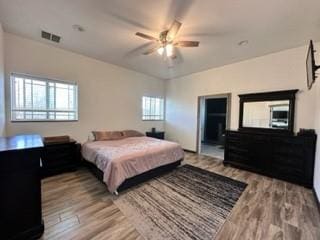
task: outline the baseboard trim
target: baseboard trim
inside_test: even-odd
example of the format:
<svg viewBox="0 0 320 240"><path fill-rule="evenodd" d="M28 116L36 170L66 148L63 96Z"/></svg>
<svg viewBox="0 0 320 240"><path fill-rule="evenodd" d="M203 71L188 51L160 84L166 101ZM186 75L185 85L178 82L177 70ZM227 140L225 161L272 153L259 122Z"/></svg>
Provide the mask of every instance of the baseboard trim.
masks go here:
<svg viewBox="0 0 320 240"><path fill-rule="evenodd" d="M313 193L315 197L318 209L318 210L320 214L320 203L319 199L315 190L315 188L313 188Z"/></svg>
<svg viewBox="0 0 320 240"><path fill-rule="evenodd" d="M186 149L182 149L186 152L192 153L196 153L198 152Z"/></svg>

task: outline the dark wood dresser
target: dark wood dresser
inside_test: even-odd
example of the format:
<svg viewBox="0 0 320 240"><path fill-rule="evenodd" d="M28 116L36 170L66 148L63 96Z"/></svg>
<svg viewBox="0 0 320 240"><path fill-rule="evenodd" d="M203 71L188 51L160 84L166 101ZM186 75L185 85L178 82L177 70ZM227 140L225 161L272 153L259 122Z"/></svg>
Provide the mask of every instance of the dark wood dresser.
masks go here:
<svg viewBox="0 0 320 240"><path fill-rule="evenodd" d="M224 164L229 164L236 167L266 175L272 177L288 181L305 186L305 187L312 188L313 184L313 178L316 143L316 134L300 135L292 135L269 133L246 132L238 131L226 131L225 155Z"/></svg>
<svg viewBox="0 0 320 240"><path fill-rule="evenodd" d="M38 135L21 135L13 137L0 138L0 189L1 193L0 202L0 226L1 230L0 239L36 239L40 237L44 231L44 227L42 219L41 202L41 190L40 167L40 158L43 147L42 138Z"/></svg>
<svg viewBox="0 0 320 240"><path fill-rule="evenodd" d="M150 132L146 132L146 136L159 139L164 140L165 136L165 132L161 131L157 131L153 132L152 131Z"/></svg>
<svg viewBox="0 0 320 240"><path fill-rule="evenodd" d="M47 143L45 142L44 146L44 150L42 153L42 176L45 177L54 175L69 171L73 171L76 170L79 164L80 156L80 144L77 144L75 140L70 139L69 141L65 142L55 142Z"/></svg>

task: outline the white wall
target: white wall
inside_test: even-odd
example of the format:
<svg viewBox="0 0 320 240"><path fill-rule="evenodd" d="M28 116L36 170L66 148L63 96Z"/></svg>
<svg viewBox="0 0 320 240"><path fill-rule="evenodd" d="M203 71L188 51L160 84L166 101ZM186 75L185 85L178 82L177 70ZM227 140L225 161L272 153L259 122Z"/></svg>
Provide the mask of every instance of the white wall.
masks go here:
<svg viewBox="0 0 320 240"><path fill-rule="evenodd" d="M4 47L3 38L4 34L1 23L0 24L0 136L5 136L5 101L4 94L5 96L4 77Z"/></svg>
<svg viewBox="0 0 320 240"><path fill-rule="evenodd" d="M238 129L239 105L239 101L238 94L257 92L281 90L296 89L300 90L297 95L295 123L295 132L302 128L314 128L314 115L316 102L315 100L316 92L314 88L310 91L307 90L306 81L305 59L306 59L307 46L276 53L253 59L197 73L168 81L166 87L166 134L169 139L179 142L184 148L195 151L196 147L197 119L197 102L198 96L218 94L231 92L231 129Z"/></svg>
<svg viewBox="0 0 320 240"><path fill-rule="evenodd" d="M147 95L164 96L164 81L152 77L99 61L38 42L19 37L13 34L5 33L5 60L7 123L7 134L10 135L24 133L38 133L44 136L67 134L80 141L85 141L92 130L109 130L134 129L144 131L154 126L160 129L164 127L164 122L147 122L141 120L141 103L143 95ZM66 122L14 123L10 121L10 84L9 75L13 72L22 73L64 80L75 81L78 83L79 93L79 122Z"/></svg>

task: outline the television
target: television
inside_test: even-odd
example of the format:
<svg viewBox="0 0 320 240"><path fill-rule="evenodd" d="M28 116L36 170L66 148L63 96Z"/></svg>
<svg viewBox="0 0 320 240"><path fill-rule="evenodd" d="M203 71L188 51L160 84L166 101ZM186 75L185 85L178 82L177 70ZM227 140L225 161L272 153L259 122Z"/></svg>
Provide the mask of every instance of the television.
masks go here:
<svg viewBox="0 0 320 240"><path fill-rule="evenodd" d="M316 77L316 72L320 67L315 64L314 52L315 54L313 43L311 39L310 41L307 56L306 62L307 78L307 83L308 89L311 89L312 86L315 81Z"/></svg>

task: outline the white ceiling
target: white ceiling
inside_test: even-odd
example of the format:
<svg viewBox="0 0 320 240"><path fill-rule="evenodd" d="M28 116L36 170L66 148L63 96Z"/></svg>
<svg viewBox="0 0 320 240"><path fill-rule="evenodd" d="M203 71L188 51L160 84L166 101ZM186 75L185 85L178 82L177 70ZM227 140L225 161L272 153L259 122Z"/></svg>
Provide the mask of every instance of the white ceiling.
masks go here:
<svg viewBox="0 0 320 240"><path fill-rule="evenodd" d="M0 0L0 19L6 31L50 44L52 43L40 38L40 31L45 30L61 36L61 44L52 44L68 50L164 79L181 76L219 66L282 50L307 44L309 39L320 40L320 0L230 0L226 1L220 0L27 0ZM146 57L140 53L151 45L145 40L134 35L138 31L155 36L161 31L169 27L175 18L183 23L178 36L179 40L200 40L200 48L184 48L180 50L172 68L168 68L168 64L159 55L155 54ZM85 28L85 32L77 32L72 27L76 23ZM237 43L245 39L249 40L249 44L241 47Z"/></svg>

